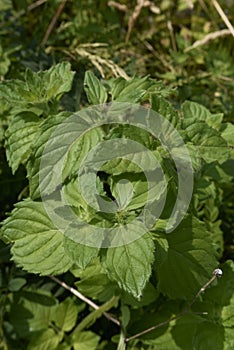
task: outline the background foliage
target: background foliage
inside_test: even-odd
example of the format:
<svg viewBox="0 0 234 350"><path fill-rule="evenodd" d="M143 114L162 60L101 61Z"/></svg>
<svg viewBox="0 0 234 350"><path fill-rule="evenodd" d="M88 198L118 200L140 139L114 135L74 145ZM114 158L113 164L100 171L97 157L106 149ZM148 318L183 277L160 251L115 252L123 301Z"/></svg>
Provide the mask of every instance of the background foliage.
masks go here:
<svg viewBox="0 0 234 350"><path fill-rule="evenodd" d="M119 326L102 316L109 310L121 321L128 337L180 313L192 299L201 286L209 279L213 269L220 263L224 272L222 279L214 283L192 307L192 312L128 343L128 349L166 349L233 349L234 279L234 227L233 146L234 92L233 37L217 9L216 2L203 0L154 1L60 1L0 0L0 104L1 108L0 131L1 152L0 159L1 206L0 213L3 224L0 245L0 349L66 349L82 350L123 348ZM141 266L133 281L129 278L123 279L125 263L119 271L114 269L123 251L98 255L96 251L87 251L81 258L70 242L66 242L66 253L61 260L62 239L47 220L39 200L36 176L37 164L32 156L46 140L40 137L73 112L89 104L104 102L110 100L149 103L156 110L167 116L184 135L191 152L195 173L195 186L193 200L187 217L173 235L165 237L163 223L153 231L154 249L148 239L141 244L150 260ZM78 299L48 275L60 273L59 279L74 287L102 307L95 311L85 302ZM44 225L49 229L40 238L39 247L53 234L53 243L47 253L35 252L35 245L30 245L29 234L42 233ZM234 7L232 1L219 0L219 4L230 22L234 23ZM116 128L107 135L110 139L116 135L138 137L133 130L121 130ZM173 174L173 168L164 153L161 160L169 179ZM113 172L109 186L113 194L119 193L115 186L119 176ZM93 144L103 135L101 130L91 137ZM141 140L151 147L147 135L141 135ZM140 253L137 244L133 249L133 256ZM66 189L69 196L73 189L69 182ZM140 177L134 179L136 188ZM171 191L177 185L171 182ZM77 199L70 196L71 204ZM196 314L208 311L208 315ZM141 299L135 298L143 292Z"/></svg>

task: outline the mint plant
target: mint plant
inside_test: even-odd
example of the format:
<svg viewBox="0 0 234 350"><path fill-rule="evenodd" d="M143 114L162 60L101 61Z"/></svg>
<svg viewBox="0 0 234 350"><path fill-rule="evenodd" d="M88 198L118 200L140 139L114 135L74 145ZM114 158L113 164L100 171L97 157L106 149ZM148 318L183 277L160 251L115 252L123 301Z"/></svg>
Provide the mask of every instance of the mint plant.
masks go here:
<svg viewBox="0 0 234 350"><path fill-rule="evenodd" d="M218 349L231 349L233 345L232 334L233 323L232 316L234 304L233 293L234 266L232 260L222 264L223 276L202 294L201 287L205 286L218 266L224 249L219 209L223 199L222 185L232 181L233 142L232 135L234 128L231 123L223 122L222 114L214 114L198 103L186 101L177 109L167 100L174 91L147 76L142 78L100 80L90 71L85 72L84 85L86 105L75 113L65 109L65 99L71 90L75 73L69 63L63 62L45 71L33 72L27 68L23 80L5 80L0 85L0 102L2 106L1 140L5 148L7 161L14 174L22 169L27 173L28 184L16 206L1 225L1 240L9 245L12 258L23 275L9 281L6 296L9 306L3 301L4 316L7 320L2 327L5 338L13 338L17 333L28 349L109 349L113 348L124 349L205 349L209 346ZM27 281L23 271L33 274L41 289L35 290L36 282L27 289L22 288ZM66 287L72 283L85 298L78 302L74 289ZM62 297L58 282L74 295ZM177 317L186 306L192 309L182 317ZM96 310L92 311L86 307L86 300ZM108 320L102 325L100 317L106 315ZM50 276L40 284L39 276ZM155 209L160 211L159 217L154 217ZM21 321L14 317L17 313L21 315ZM151 327L152 332L143 332ZM111 337L106 336L111 328ZM113 329L113 320L117 329Z"/></svg>

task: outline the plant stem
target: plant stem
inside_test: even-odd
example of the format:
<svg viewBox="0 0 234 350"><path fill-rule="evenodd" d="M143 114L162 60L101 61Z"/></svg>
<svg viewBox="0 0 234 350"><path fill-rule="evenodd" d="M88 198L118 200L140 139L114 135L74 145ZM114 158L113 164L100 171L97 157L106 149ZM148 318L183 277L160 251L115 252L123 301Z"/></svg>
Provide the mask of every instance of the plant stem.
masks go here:
<svg viewBox="0 0 234 350"><path fill-rule="evenodd" d="M222 271L219 269L215 269L212 276L209 280L209 281L204 284L197 293L190 304L183 310L178 314L156 325L149 328L130 337L125 339L125 341L126 343L130 341L150 332L167 324L185 315L186 314L191 313L190 309L191 307L202 292L204 292L207 287L218 277L221 277L222 275Z"/></svg>
<svg viewBox="0 0 234 350"><path fill-rule="evenodd" d="M72 287L68 286L66 283L51 275L48 276L54 281L59 284L64 288L68 290L74 295L78 298L86 303L92 307L93 309L98 310L100 307L77 290ZM103 315L109 320L121 327L120 321L113 316L106 312L104 312Z"/></svg>

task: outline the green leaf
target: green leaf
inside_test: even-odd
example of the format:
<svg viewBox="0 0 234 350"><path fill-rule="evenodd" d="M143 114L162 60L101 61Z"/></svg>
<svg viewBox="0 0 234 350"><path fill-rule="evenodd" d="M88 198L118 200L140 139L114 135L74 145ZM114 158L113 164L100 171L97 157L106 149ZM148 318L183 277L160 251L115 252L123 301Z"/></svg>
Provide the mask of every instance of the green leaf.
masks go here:
<svg viewBox="0 0 234 350"><path fill-rule="evenodd" d="M198 121L204 121L211 127L215 129L219 130L220 127L222 122L223 116L223 114L213 114L205 107L197 103L190 101L185 101L182 105L181 107L183 115L183 118L188 119L193 119L195 123Z"/></svg>
<svg viewBox="0 0 234 350"><path fill-rule="evenodd" d="M151 272L151 265L154 259L154 245L150 236L148 234L131 243L118 247L112 248L108 248L105 261L105 267L111 279L115 280L119 285L123 289L137 298L140 298L143 290L150 276Z"/></svg>
<svg viewBox="0 0 234 350"><path fill-rule="evenodd" d="M40 121L39 117L34 114L30 112L25 112L18 115L12 119L7 130L5 134L6 138L6 142L5 143L7 159L9 164L12 169L13 175L18 168L20 164L25 164L29 157L31 152L31 149L37 135L38 128Z"/></svg>
<svg viewBox="0 0 234 350"><path fill-rule="evenodd" d="M8 286L9 290L13 292L18 291L24 286L27 282L25 278L14 278L10 280Z"/></svg>
<svg viewBox="0 0 234 350"><path fill-rule="evenodd" d="M64 248L66 253L70 258L79 268L84 269L89 264L92 259L98 255L99 249L97 248L84 245L78 243L67 237L65 237L64 244Z"/></svg>
<svg viewBox="0 0 234 350"><path fill-rule="evenodd" d="M56 303L57 303L56 299L47 291L43 290L30 290L25 288L20 292L14 295L13 301L10 306L11 307L9 315L9 319L15 330L22 336L28 336L35 332L48 329L50 323L55 309L57 307Z"/></svg>
<svg viewBox="0 0 234 350"><path fill-rule="evenodd" d="M63 335L60 333L55 333L55 331L51 329L49 329L39 333L32 337L32 338L27 348L27 350L56 350L58 346L58 345L62 339Z"/></svg>
<svg viewBox="0 0 234 350"><path fill-rule="evenodd" d="M34 273L39 273L42 275L62 273L68 270L72 263L70 259L65 254L63 244L63 235L53 224L47 215L42 202L33 202L29 200L26 200L17 204L10 217L4 221L2 229L3 238L7 239L10 242L15 242L11 250L15 262L27 270Z"/></svg>
<svg viewBox="0 0 234 350"><path fill-rule="evenodd" d="M183 121L183 128L187 139L191 142L190 147L194 149L194 152L196 152L208 163L215 161L223 162L229 158L230 153L227 142L221 136L220 132L209 126L206 122L202 121L196 121L195 122L193 118L189 118Z"/></svg>
<svg viewBox="0 0 234 350"><path fill-rule="evenodd" d="M77 332L72 334L73 346L74 350L96 350L99 342L100 337L94 333L90 331L86 331L88 332Z"/></svg>
<svg viewBox="0 0 234 350"><path fill-rule="evenodd" d="M27 68L25 75L26 87L26 91L29 92L30 102L37 102L48 101L53 98L58 98L64 93L70 91L73 79L75 72L72 72L70 63L66 62L63 62L51 67L48 71L40 71L36 73ZM26 97L26 93L24 96Z"/></svg>
<svg viewBox="0 0 234 350"><path fill-rule="evenodd" d="M63 93L70 91L74 74L71 70L70 63L62 62L46 71L40 71L36 73L28 69L25 71L24 81L18 80L5 81L0 86L0 90L1 98L4 104L9 107L14 114L29 110L39 114L46 110L48 101L54 99L58 102Z"/></svg>
<svg viewBox="0 0 234 350"><path fill-rule="evenodd" d="M152 81L150 81L148 76L147 76L143 78L139 78L135 77L129 80L128 81L121 77L114 80L112 86L111 91L112 99L118 102L129 102L136 103L140 101L141 99L145 94L148 88L152 86L155 83Z"/></svg>
<svg viewBox="0 0 234 350"><path fill-rule="evenodd" d="M179 298L182 299L192 299L204 283L205 284L212 275L213 270L217 267L218 263L216 260L214 246L204 224L194 217L187 216L177 228L172 233L165 235L169 245L166 258L164 255L162 263L157 261L157 258L155 266L158 277L158 287L161 292L173 299Z"/></svg>
<svg viewBox="0 0 234 350"><path fill-rule="evenodd" d="M101 84L99 80L92 72L93 71L86 71L85 75L84 84L84 88L90 104L96 105L99 104L104 104L107 100L107 93L105 87Z"/></svg>
<svg viewBox="0 0 234 350"><path fill-rule="evenodd" d="M27 169L29 181L30 197L34 199L40 198L39 178L39 174L41 159L46 143L55 129L70 115L70 113L62 112L55 116L51 116L40 125L40 129L38 132L38 136L34 143L32 152L31 156L27 165ZM43 170L43 177L44 181L54 181L51 178L51 174L53 174L53 166L49 163ZM60 156L60 150L58 150L58 144L56 148L51 156L53 160L56 156L56 160L59 160Z"/></svg>
<svg viewBox="0 0 234 350"><path fill-rule="evenodd" d="M72 330L76 323L78 315L79 307L71 298L66 298L63 302L58 305L52 317L58 327L65 332L68 332Z"/></svg>
<svg viewBox="0 0 234 350"><path fill-rule="evenodd" d="M151 108L165 118L175 127L176 127L179 122L179 118L178 113L173 107L171 103L170 103L165 99L154 94L151 94L150 99L151 104Z"/></svg>
<svg viewBox="0 0 234 350"><path fill-rule="evenodd" d="M230 123L223 123L221 127L221 134L222 136L227 142L230 146L234 146L234 125Z"/></svg>
<svg viewBox="0 0 234 350"><path fill-rule="evenodd" d="M75 283L76 286L80 292L93 299L97 299L103 302L107 301L119 292L117 285L110 280L105 272L104 268L100 262L98 258L94 258L91 264L83 270L79 269L78 270L72 269L72 273L77 277L79 277L79 281Z"/></svg>

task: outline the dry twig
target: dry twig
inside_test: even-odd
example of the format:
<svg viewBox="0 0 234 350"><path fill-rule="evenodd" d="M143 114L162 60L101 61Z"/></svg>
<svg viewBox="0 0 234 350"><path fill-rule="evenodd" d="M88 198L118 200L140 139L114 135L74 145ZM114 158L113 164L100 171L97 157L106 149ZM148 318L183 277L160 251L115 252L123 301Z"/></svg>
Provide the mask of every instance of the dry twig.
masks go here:
<svg viewBox="0 0 234 350"><path fill-rule="evenodd" d="M86 297L81 293L77 290L72 287L68 286L65 282L61 281L57 278L51 275L49 277L54 281L59 284L64 288L71 292L74 295L78 298L83 301L87 304L90 305L93 309L98 310L100 307L96 304ZM114 317L108 313L106 312L103 313L103 314L106 318L119 326L121 326L120 322Z"/></svg>
<svg viewBox="0 0 234 350"><path fill-rule="evenodd" d="M168 324L173 321L180 318L185 315L190 313L191 312L190 309L196 300L215 279L222 276L222 270L220 269L215 269L212 276L209 280L208 282L207 282L203 285L195 296L191 303L183 310L178 314L173 317L158 324L149 328L130 337L125 339L125 341L126 343L130 341L150 332L167 324ZM201 315L207 314L206 312L202 312L200 313L192 313L195 314L203 314Z"/></svg>
<svg viewBox="0 0 234 350"><path fill-rule="evenodd" d="M63 0L61 4L59 5L58 10L57 10L48 27L44 37L41 43L42 46L44 46L48 39L50 35L53 30L56 23L65 5L67 1L68 0Z"/></svg>
<svg viewBox="0 0 234 350"><path fill-rule="evenodd" d="M195 42L190 46L185 49L184 52L187 52L196 48L200 46L204 45L211 40L213 40L219 37L227 35L230 35L231 33L229 29L224 29L222 30L207 34L205 37Z"/></svg>
<svg viewBox="0 0 234 350"><path fill-rule="evenodd" d="M223 10L219 4L217 0L211 0L213 4L223 21L233 36L234 36L234 28L233 26L227 17Z"/></svg>

